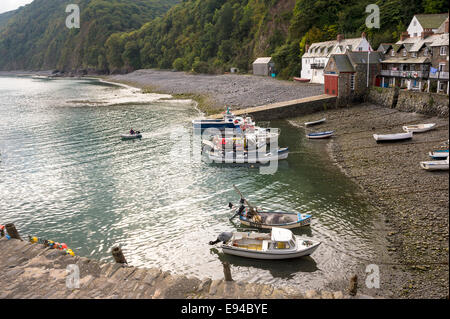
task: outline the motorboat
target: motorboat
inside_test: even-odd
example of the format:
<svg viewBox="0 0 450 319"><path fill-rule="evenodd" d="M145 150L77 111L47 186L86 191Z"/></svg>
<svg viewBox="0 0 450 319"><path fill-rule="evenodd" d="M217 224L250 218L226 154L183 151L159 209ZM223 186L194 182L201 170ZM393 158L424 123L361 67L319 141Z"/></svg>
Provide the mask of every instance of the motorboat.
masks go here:
<svg viewBox="0 0 450 319"><path fill-rule="evenodd" d="M212 150L208 153L208 157L210 161L217 163L235 163L239 164L250 163L262 163L264 164L272 161L276 161L283 160L288 158L289 150L288 148L279 148L275 151L263 152L261 150L247 151L222 151Z"/></svg>
<svg viewBox="0 0 450 319"><path fill-rule="evenodd" d="M319 246L321 242L312 240L308 238L302 238L294 235L291 230L288 229L273 227L271 233L239 232L228 233L219 235L218 240L209 243L213 245L221 241L223 242L221 246L223 253L236 256L255 259L261 259L278 260L298 258L311 255Z"/></svg>

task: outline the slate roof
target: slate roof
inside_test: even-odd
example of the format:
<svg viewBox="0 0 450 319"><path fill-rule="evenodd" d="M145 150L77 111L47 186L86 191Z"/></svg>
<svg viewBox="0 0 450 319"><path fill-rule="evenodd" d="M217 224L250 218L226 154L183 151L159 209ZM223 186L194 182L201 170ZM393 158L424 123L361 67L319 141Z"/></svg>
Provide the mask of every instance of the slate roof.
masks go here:
<svg viewBox="0 0 450 319"><path fill-rule="evenodd" d="M334 54L341 54L347 47L351 50L354 50L361 42L365 38L359 37L361 38L344 39L339 42L337 40L321 42L317 43L313 43L309 48L310 51L306 52L302 57L304 58L321 57L330 57ZM336 49L339 48L340 52Z"/></svg>
<svg viewBox="0 0 450 319"><path fill-rule="evenodd" d="M331 59L333 59L335 61L336 67L339 72L355 72L355 71L351 62L350 61L350 60L346 54L336 54L331 57Z"/></svg>

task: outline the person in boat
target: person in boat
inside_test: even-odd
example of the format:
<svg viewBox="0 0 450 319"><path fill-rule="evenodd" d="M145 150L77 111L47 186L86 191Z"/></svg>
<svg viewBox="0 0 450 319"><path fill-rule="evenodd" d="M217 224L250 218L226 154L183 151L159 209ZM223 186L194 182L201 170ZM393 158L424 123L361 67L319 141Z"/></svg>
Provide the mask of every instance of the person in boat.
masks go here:
<svg viewBox="0 0 450 319"><path fill-rule="evenodd" d="M136 133L132 128L130 131L130 135L135 135Z"/></svg>

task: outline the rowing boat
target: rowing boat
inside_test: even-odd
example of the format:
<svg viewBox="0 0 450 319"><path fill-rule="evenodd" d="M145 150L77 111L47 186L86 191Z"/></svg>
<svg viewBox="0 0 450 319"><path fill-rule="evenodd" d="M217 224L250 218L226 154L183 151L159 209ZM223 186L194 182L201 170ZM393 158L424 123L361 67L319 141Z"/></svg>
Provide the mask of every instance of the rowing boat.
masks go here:
<svg viewBox="0 0 450 319"><path fill-rule="evenodd" d="M325 122L326 120L326 118L321 119L316 121L307 122L303 124L306 126L310 126L320 124Z"/></svg>
<svg viewBox="0 0 450 319"><path fill-rule="evenodd" d="M444 161L429 161L421 162L420 165L423 169L430 171L443 170L449 170L449 162L448 158Z"/></svg>
<svg viewBox="0 0 450 319"><path fill-rule="evenodd" d="M411 125L403 126L403 130L406 132L420 133L423 132L429 131L435 128L437 124L433 123L429 123L431 124L423 124Z"/></svg>
<svg viewBox="0 0 450 319"><path fill-rule="evenodd" d="M439 160L443 160L449 157L449 150L437 150L433 152L428 153L430 154L428 155L434 159Z"/></svg>
<svg viewBox="0 0 450 319"><path fill-rule="evenodd" d="M397 141L411 139L413 136L413 132L408 132L408 133L388 134L374 134L373 136L377 142L386 141Z"/></svg>
<svg viewBox="0 0 450 319"><path fill-rule="evenodd" d="M328 138L334 135L335 131L325 131L327 132L322 132L310 133L305 136L310 139L323 139Z"/></svg>

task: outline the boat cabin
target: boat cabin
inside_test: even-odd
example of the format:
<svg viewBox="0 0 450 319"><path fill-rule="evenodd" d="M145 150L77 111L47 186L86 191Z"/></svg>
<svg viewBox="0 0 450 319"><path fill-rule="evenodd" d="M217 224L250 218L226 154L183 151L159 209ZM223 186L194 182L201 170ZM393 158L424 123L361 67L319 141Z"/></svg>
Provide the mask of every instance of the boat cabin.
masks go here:
<svg viewBox="0 0 450 319"><path fill-rule="evenodd" d="M296 241L291 231L287 229L276 228L272 228L272 234L246 233L235 233L232 239L232 246L238 248L260 251L277 251L296 250Z"/></svg>

